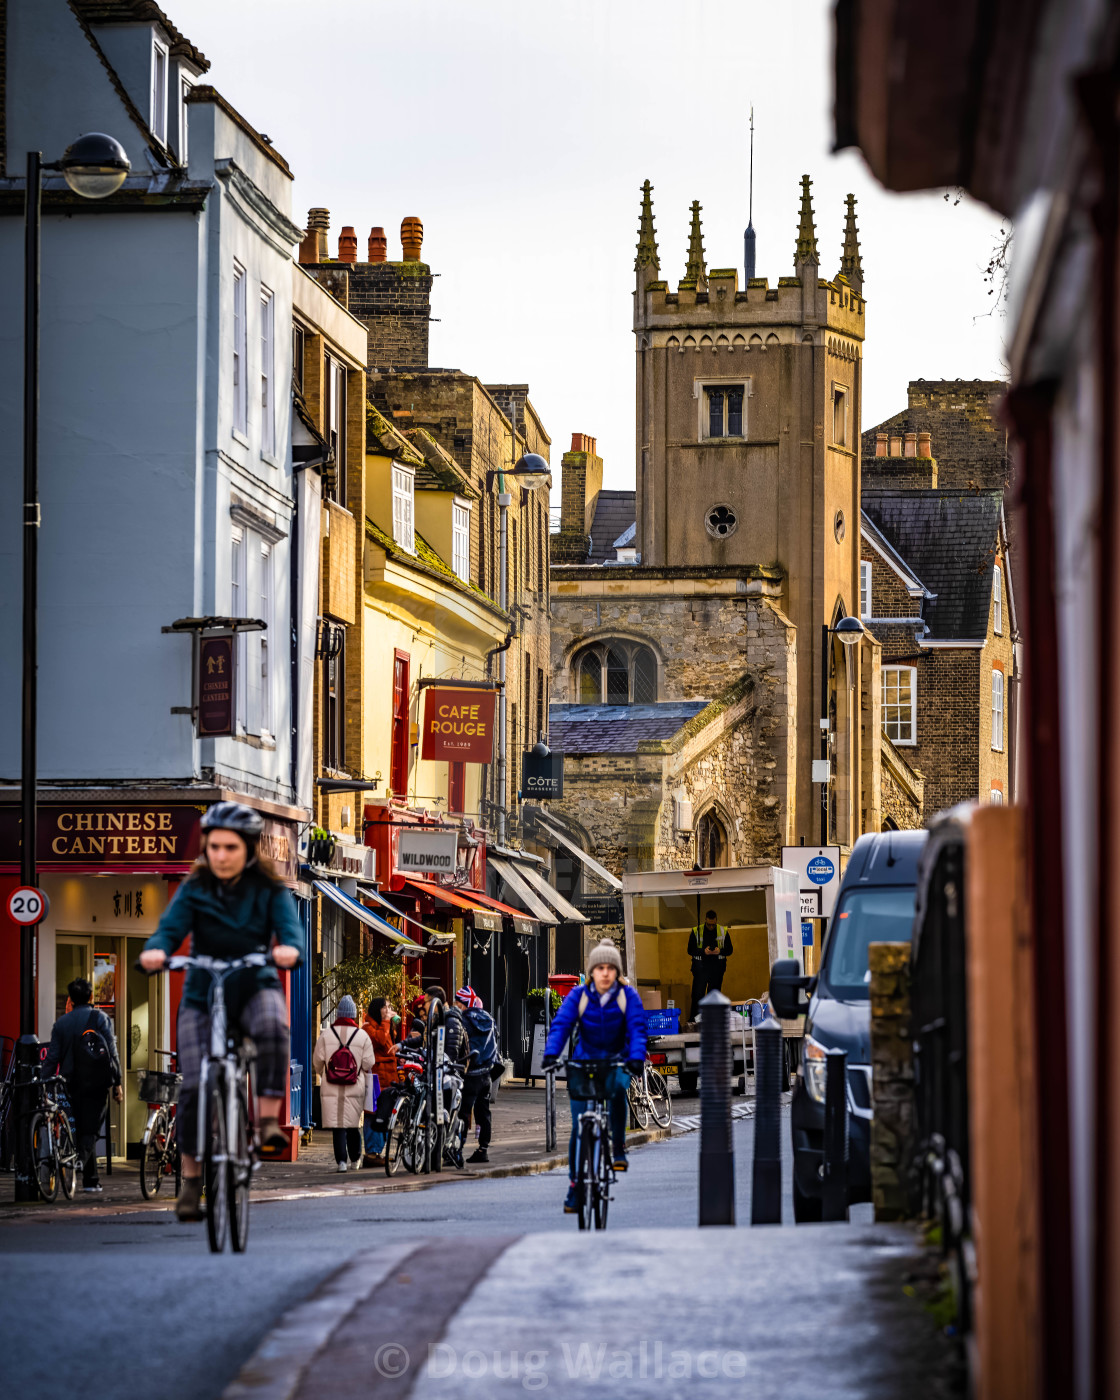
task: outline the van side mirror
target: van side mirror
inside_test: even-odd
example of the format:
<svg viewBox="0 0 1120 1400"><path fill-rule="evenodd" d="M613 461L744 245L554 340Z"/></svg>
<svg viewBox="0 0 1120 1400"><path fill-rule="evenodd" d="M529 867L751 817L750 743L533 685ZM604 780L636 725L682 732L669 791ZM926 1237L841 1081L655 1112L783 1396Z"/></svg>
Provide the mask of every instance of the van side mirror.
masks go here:
<svg viewBox="0 0 1120 1400"><path fill-rule="evenodd" d="M769 1000L776 1016L784 1020L792 1020L807 1011L807 1002L802 1001L802 990L812 991L816 981L815 977L803 975L797 962L791 959L776 961L772 966L769 987Z"/></svg>

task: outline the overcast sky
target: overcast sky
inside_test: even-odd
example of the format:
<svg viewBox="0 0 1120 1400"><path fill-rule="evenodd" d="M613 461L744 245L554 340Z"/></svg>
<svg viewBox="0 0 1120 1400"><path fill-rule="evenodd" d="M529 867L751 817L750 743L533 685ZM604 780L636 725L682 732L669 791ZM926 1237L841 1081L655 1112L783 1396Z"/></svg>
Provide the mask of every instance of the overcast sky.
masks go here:
<svg viewBox="0 0 1120 1400"><path fill-rule="evenodd" d="M362 258L371 225L385 226L391 259L400 258L400 219L415 213L425 225L423 256L435 273L430 363L472 372L485 382L526 382L559 458L576 430L597 436L610 487L631 487L634 475L633 264L642 180L651 179L662 276L673 288L684 273L690 202L700 199L708 267L741 265L748 208L748 117L755 110L754 212L760 277L791 275L801 173L811 174L823 277L838 271L846 192L857 195L867 304L864 429L904 407L910 378L1001 378L1001 319L987 315L991 302L982 275L1000 222L981 205L946 202L940 194L897 196L880 191L857 154L831 155L831 4L826 0L301 0L161 0L171 19L213 61L208 80L275 144L294 170L293 214L302 226L309 206L330 207L332 256L342 224L355 225Z"/></svg>

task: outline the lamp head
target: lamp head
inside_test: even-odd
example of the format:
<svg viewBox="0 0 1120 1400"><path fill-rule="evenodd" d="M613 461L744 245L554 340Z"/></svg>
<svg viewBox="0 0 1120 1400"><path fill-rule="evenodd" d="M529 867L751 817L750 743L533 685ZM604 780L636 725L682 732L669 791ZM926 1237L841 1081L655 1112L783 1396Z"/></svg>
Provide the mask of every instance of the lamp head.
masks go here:
<svg viewBox="0 0 1120 1400"><path fill-rule="evenodd" d="M860 641L864 632L862 625L856 617L846 616L838 621L837 625L831 630L839 639L843 645L848 646L854 645Z"/></svg>
<svg viewBox="0 0 1120 1400"><path fill-rule="evenodd" d="M530 751L533 756L543 758L551 755L551 751L547 744L542 741L538 741Z"/></svg>
<svg viewBox="0 0 1120 1400"><path fill-rule="evenodd" d="M520 458L508 476L516 480L522 487L532 490L542 485L551 486L551 474L549 465L543 457L534 453L527 453Z"/></svg>
<svg viewBox="0 0 1120 1400"><path fill-rule="evenodd" d="M109 135L94 132L82 135L68 147L60 163L65 180L73 191L84 198L99 199L111 195L122 185L130 170L130 163L122 145Z"/></svg>

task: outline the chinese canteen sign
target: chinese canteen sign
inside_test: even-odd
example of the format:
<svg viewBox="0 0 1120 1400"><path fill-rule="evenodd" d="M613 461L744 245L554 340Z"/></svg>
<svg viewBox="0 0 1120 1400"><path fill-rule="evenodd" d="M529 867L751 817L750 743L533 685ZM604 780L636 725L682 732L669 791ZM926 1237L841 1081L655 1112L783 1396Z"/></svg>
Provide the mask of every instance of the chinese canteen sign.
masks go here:
<svg viewBox="0 0 1120 1400"><path fill-rule="evenodd" d="M103 869L124 866L131 871L188 868L199 851L199 821L206 804L47 804L39 804L37 841L40 867L48 870ZM17 866L20 858L20 812L15 806L0 806L0 866Z"/></svg>
<svg viewBox="0 0 1120 1400"><path fill-rule="evenodd" d="M199 644L198 697L198 735L203 736L231 736L234 732L234 635L203 636Z"/></svg>
<svg viewBox="0 0 1120 1400"><path fill-rule="evenodd" d="M494 719L496 698L495 691L432 686L426 693L422 748L421 758L487 764L494 760Z"/></svg>

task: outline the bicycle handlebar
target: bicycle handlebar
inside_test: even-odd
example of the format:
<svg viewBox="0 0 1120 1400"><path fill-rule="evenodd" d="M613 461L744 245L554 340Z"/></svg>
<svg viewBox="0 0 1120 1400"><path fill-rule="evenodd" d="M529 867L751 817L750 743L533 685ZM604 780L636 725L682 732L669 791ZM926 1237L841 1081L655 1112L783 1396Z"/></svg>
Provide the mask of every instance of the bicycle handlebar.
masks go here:
<svg viewBox="0 0 1120 1400"><path fill-rule="evenodd" d="M265 953L253 953L237 959L225 960L217 959L204 955L175 955L166 957L164 962L159 968L151 969L145 968L138 960L134 965L135 970L153 975L158 972L167 971L177 971L197 968L214 973L223 973L248 968L258 968L268 966L277 966L271 952ZM159 1051L166 1054L175 1052Z"/></svg>

